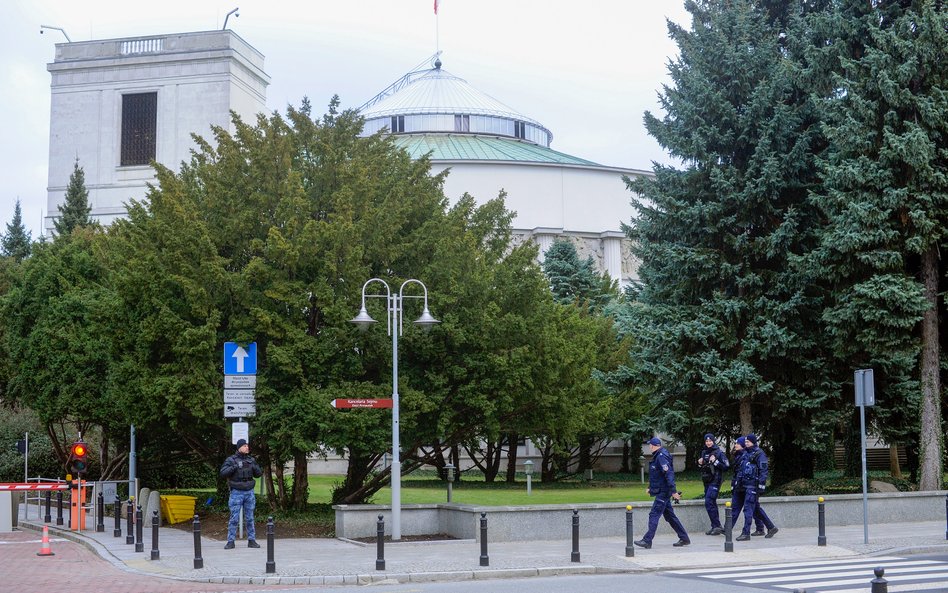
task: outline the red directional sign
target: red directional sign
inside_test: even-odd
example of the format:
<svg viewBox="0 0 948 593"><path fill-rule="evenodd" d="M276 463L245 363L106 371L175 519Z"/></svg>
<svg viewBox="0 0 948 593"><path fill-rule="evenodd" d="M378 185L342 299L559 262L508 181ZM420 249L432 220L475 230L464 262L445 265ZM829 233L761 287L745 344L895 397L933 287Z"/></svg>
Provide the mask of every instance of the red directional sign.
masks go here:
<svg viewBox="0 0 948 593"><path fill-rule="evenodd" d="M393 399L336 399L331 401L331 406L338 409L363 408L393 408Z"/></svg>

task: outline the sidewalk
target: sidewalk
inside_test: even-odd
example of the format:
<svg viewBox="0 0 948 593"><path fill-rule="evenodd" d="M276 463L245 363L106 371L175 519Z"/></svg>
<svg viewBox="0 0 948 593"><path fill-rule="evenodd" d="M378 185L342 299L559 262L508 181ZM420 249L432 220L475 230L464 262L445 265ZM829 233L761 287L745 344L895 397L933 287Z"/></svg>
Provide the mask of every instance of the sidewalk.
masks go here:
<svg viewBox="0 0 948 593"><path fill-rule="evenodd" d="M488 534L489 567L480 567L480 544L472 540L386 543L384 551L386 570L376 570L377 545L333 539L279 539L279 526L275 526L274 559L277 573L266 575L267 548L265 536L260 536L261 549L247 549L245 541L238 541L235 550L223 550L224 542L202 538L203 569L194 569L193 533L172 528L159 528L159 560L151 561L151 526L146 524L143 534L144 553L135 553L135 545L126 544L126 536L113 537L114 523L107 521L104 534L88 530L80 534L54 527L55 518L49 535L81 542L117 567L133 573L202 582L237 584L300 584L323 585L443 581L612 572L636 572L841 558L879 554L948 553L945 520L869 526L869 545L863 544L863 525L828 528L826 546L817 546L817 529L781 529L773 539L755 537L749 542L734 542L734 553L724 553L724 536L691 535L692 545L674 549L671 544L678 539L663 521L650 550L635 548L635 557L625 557L625 537L583 539L580 526L580 562L571 562L572 542L568 531L560 541L512 542L490 543ZM20 528L42 531L43 521L25 520L21 505ZM265 534L265 525L258 522L258 534ZM636 523L644 528L643 514Z"/></svg>

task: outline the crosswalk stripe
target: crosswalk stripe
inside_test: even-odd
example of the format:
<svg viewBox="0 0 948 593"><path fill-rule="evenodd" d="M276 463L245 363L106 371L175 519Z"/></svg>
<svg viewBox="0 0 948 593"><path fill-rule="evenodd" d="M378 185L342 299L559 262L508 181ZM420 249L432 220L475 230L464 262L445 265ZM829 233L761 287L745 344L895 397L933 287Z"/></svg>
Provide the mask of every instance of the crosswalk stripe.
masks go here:
<svg viewBox="0 0 948 593"><path fill-rule="evenodd" d="M807 573L819 573L829 576L833 574L824 572L836 568L836 572L844 575L848 572L857 573L867 570L871 573L874 568L880 565L877 561L836 567L810 567L793 569L769 570L757 570L733 573L726 577L717 574L710 578L727 578L740 579L744 582L754 582L754 580L745 580L746 577L760 577L763 573L768 577L759 582L764 582L785 575L799 575ZM929 560L922 561L887 562L885 566L886 570L897 568L907 568L918 567L925 571L933 566L943 565L940 561Z"/></svg>
<svg viewBox="0 0 948 593"><path fill-rule="evenodd" d="M888 593L905 593L918 591L918 584L910 584L906 585L887 586ZM925 583L926 589L933 592L938 591L945 592L948 588L948 581L940 581L938 582L929 582ZM866 593L867 589L864 585L863 587L838 590L831 591L833 593Z"/></svg>
<svg viewBox="0 0 948 593"><path fill-rule="evenodd" d="M865 588L875 576L871 574L866 577L857 579L845 579L830 581L806 581L789 584L774 584L775 587L792 590L801 588L818 586L822 589L829 587L836 587L862 584ZM944 579L948 578L948 569L944 569L927 575L891 575L886 574L885 578L890 584L894 582L915 581L922 581L934 579Z"/></svg>
<svg viewBox="0 0 948 593"><path fill-rule="evenodd" d="M881 563L893 561L905 561L904 557L884 556L868 559L864 558L852 558L829 560L824 560L813 562L797 562L765 565L757 567L758 570L764 570L799 567L812 567L825 566L836 567L845 564L863 564L868 562L873 563L878 566ZM707 576L714 574L725 572L734 572L736 567L723 567L721 568L694 569L671 571L671 574L682 575L696 575Z"/></svg>
<svg viewBox="0 0 948 593"><path fill-rule="evenodd" d="M858 570L852 570L821 573L811 576L823 579L833 579L862 576L868 574L871 580L873 573L872 568L862 568ZM746 579L740 579L740 582L750 584L771 583L775 584L784 581L790 581L803 579L807 579L808 575L795 574L790 575L783 575ZM946 568L943 564L939 567L927 566L906 567L892 570L893 574L923 573L932 572L933 568L937 572L944 572ZM887 564L886 571L888 574L890 568Z"/></svg>

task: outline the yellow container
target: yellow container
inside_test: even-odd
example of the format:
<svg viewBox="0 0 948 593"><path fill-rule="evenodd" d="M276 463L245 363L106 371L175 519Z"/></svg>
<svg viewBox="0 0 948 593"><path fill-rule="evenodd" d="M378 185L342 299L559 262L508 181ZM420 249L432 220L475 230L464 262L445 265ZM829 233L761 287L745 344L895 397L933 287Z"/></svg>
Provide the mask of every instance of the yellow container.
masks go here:
<svg viewBox="0 0 948 593"><path fill-rule="evenodd" d="M176 495L160 495L160 502L162 514L165 520L169 524L173 524L183 522L193 518L196 498L192 496Z"/></svg>

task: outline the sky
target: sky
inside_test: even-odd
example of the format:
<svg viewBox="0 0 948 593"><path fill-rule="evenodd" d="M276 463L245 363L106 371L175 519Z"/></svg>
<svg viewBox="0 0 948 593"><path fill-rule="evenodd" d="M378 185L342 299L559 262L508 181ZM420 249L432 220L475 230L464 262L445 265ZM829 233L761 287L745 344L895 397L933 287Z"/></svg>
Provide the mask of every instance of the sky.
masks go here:
<svg viewBox="0 0 948 593"><path fill-rule="evenodd" d="M333 95L339 95L342 108L358 107L440 50L444 69L519 112L541 123L553 132L552 149L607 165L649 171L653 162L673 162L642 126L644 111L662 115L656 96L667 79L667 63L678 51L668 37L666 20L688 24L682 0L595 0L591 2L556 0L440 0L436 17L432 0L164 0L153 4L107 0L16 0L5 3L0 39L0 188L0 233L12 219L16 200L20 199L25 225L37 239L46 210L49 139L50 76L45 67L54 59L56 43L83 41L222 29L227 12L239 6L239 17L231 15L226 26L262 53L271 82L267 90L267 109L284 112L287 105L298 106L304 96L310 99L315 115L321 115ZM40 34L41 24L65 30L47 30Z"/></svg>

